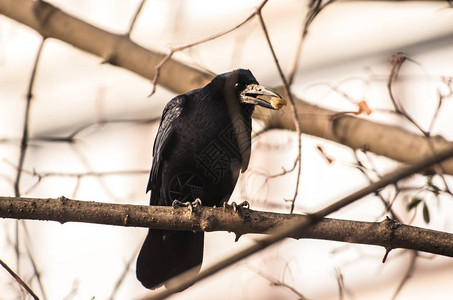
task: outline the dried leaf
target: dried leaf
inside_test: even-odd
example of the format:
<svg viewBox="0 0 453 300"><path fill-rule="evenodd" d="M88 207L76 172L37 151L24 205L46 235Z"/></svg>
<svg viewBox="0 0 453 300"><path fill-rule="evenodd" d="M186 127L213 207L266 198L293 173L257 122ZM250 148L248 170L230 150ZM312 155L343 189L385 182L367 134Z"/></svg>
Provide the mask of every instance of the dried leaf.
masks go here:
<svg viewBox="0 0 453 300"><path fill-rule="evenodd" d="M424 202L423 205L423 218L426 224L427 222L427 225L430 221L430 216L428 208L426 204L426 202Z"/></svg>
<svg viewBox="0 0 453 300"><path fill-rule="evenodd" d="M357 103L358 107L358 112L354 113L357 115L364 113L367 115L369 115L373 112L372 111L369 107L366 101L364 100L361 101Z"/></svg>

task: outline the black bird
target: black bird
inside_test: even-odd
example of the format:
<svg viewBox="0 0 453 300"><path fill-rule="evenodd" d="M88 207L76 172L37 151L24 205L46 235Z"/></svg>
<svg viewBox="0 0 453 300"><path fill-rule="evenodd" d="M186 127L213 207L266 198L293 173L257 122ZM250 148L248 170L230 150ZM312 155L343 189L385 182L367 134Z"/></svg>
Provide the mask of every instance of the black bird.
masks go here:
<svg viewBox="0 0 453 300"><path fill-rule="evenodd" d="M171 206L174 200L185 202L191 202L199 198L204 206L222 206L229 198L236 184L240 171L244 172L247 168L250 156L251 136L251 116L256 105L277 110L287 103L277 93L260 85L249 70L239 69L231 72L218 75L206 86L175 97L164 108L158 131L153 145L153 160L147 190L151 192L150 205ZM136 276L146 288L157 288L169 279L177 275L202 263L204 232L159 230L150 229L139 254L136 266Z"/></svg>

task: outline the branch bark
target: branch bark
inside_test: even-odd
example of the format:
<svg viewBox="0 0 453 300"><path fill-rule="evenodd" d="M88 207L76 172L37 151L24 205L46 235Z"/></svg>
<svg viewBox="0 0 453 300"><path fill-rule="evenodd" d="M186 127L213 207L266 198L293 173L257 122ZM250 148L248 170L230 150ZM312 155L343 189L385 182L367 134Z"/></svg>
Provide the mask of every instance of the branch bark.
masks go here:
<svg viewBox="0 0 453 300"><path fill-rule="evenodd" d="M129 39L128 35L115 34L98 28L63 11L43 1L21 0L0 0L0 13L35 30L45 37L58 39L89 53L102 57L105 62L124 68L151 80L155 75L155 67L165 58L164 54L141 47ZM412 164L433 153L433 149L437 151L453 146L453 142L448 141L439 136L430 138L433 147L431 149L427 138L417 135L398 127L386 125L351 116L344 116L332 120L332 116L339 112L320 108L295 97L302 132L336 142L352 148L364 148L370 151L407 164ZM169 59L160 69L159 84L176 93L182 93L203 86L213 77L204 72L173 59ZM268 127L295 130L291 113L283 111L271 115L258 109L254 117L264 120ZM443 163L445 173L453 175L453 159Z"/></svg>
<svg viewBox="0 0 453 300"><path fill-rule="evenodd" d="M238 236L248 233L266 233L282 224L296 222L310 217L305 215L289 214L283 214L242 209L237 213L230 208L196 207L192 215L187 208L174 208L166 206L150 206L115 204L73 200L64 197L56 198L42 198L0 197L0 217L5 218L56 221L61 223L72 222L77 222L136 227L146 227L160 229L206 231L224 231L235 232ZM453 257L453 234L401 224L391 219L386 219L381 222L365 222L325 218L311 227L288 236L296 239L307 238L328 240L381 246L389 250L399 248L409 249Z"/></svg>

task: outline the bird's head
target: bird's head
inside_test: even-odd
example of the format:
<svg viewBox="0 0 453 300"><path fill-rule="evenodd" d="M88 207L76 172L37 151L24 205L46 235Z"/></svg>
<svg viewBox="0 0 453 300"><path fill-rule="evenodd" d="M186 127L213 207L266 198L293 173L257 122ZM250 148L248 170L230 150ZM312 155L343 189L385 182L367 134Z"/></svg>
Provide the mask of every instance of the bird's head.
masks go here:
<svg viewBox="0 0 453 300"><path fill-rule="evenodd" d="M260 85L250 71L245 69L239 69L231 72L219 75L225 80L224 82L226 90L230 93L234 93L238 98L241 103L261 106L266 108L278 110L286 105L286 101L277 93L271 89Z"/></svg>

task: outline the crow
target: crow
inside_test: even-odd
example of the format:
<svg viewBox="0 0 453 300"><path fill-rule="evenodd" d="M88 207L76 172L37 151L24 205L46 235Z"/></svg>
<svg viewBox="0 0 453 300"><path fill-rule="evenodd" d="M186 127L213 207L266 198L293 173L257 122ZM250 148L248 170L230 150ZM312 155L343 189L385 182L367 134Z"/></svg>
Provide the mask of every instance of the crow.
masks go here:
<svg viewBox="0 0 453 300"><path fill-rule="evenodd" d="M239 69L217 76L205 86L175 97L165 106L154 143L152 167L146 192L151 191L150 205L171 206L175 200L187 203L200 199L204 206L222 206L229 198L236 184L240 172L244 172L247 168L250 159L252 115L255 105L271 109L279 109L287 103L275 92L260 85L250 71L245 69ZM204 232L180 231L150 229L137 259L136 268L136 276L145 288L153 289L162 286L166 281L179 274L195 267L200 268L203 256Z"/></svg>

